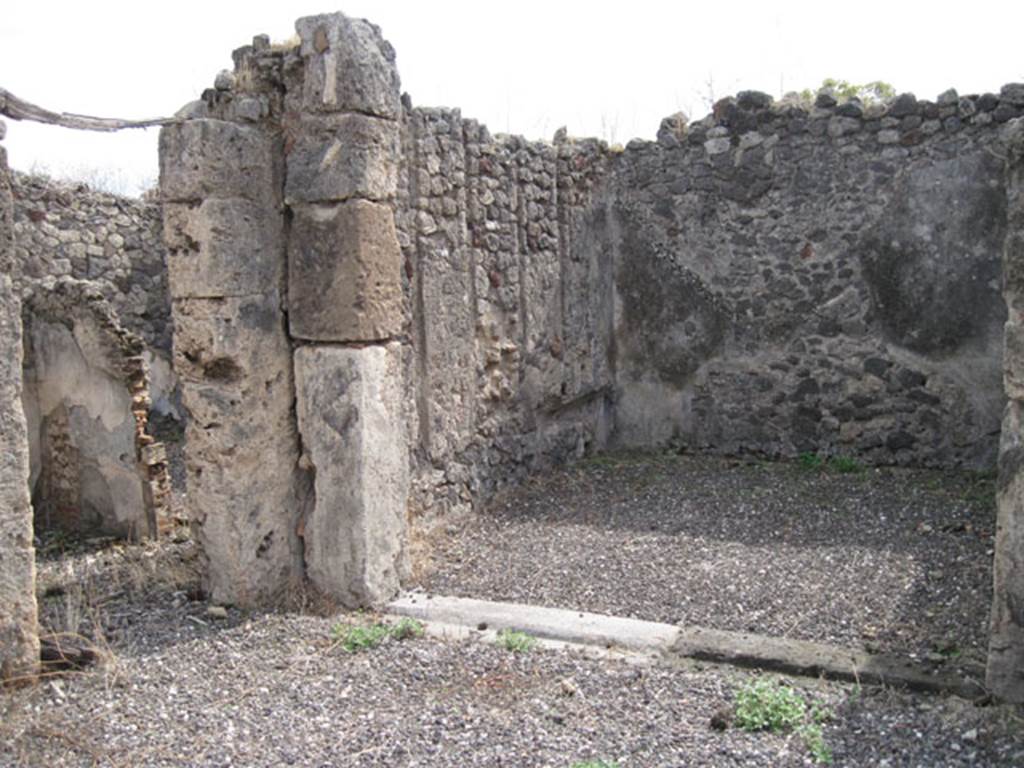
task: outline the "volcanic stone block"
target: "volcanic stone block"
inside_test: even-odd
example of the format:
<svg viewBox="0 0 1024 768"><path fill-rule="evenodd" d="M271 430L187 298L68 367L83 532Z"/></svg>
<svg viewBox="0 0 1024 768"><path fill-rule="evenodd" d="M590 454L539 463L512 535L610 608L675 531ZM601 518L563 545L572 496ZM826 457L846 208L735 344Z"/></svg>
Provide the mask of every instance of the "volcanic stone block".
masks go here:
<svg viewBox="0 0 1024 768"><path fill-rule="evenodd" d="M401 254L391 210L388 206L357 200L333 206L304 206L296 208L289 243L289 317L291 332L294 337L323 341L371 341L389 338L398 334L403 326L403 297L401 285Z"/></svg>
<svg viewBox="0 0 1024 768"><path fill-rule="evenodd" d="M226 198L237 197L274 206L279 202L281 155L279 142L255 128L213 119L197 119L163 127L159 136L160 188L164 202L193 202L212 197Z"/></svg>
<svg viewBox="0 0 1024 768"><path fill-rule="evenodd" d="M32 518L32 509L29 496L29 452L25 418L22 408L22 333L19 301L8 274L0 273L0 681L35 675L39 654ZM0 177L6 177L6 169L0 157Z"/></svg>
<svg viewBox="0 0 1024 768"><path fill-rule="evenodd" d="M260 294L281 284L284 260L281 216L277 211L245 200L209 198L197 206L179 203L167 203L164 207L164 238L166 246L171 299L227 297Z"/></svg>
<svg viewBox="0 0 1024 768"><path fill-rule="evenodd" d="M306 62L303 92L303 107L310 111L354 111L393 119L401 115L400 83L395 63L395 51L382 37L379 28L365 20L351 19L339 12L302 18L296 22L296 29L301 39L300 52Z"/></svg>
<svg viewBox="0 0 1024 768"><path fill-rule="evenodd" d="M305 346L295 352L297 407L302 443L315 470L315 502L304 523L305 555L308 576L318 587L349 606L376 605L394 596L408 567L406 548L406 506L409 488L408 453L403 412L402 357L400 343L360 348Z"/></svg>
<svg viewBox="0 0 1024 768"><path fill-rule="evenodd" d="M216 299L186 299L175 301L175 366L181 380L183 404L189 415L186 450L189 501L208 563L207 586L214 601L254 606L276 602L283 590L301 580L301 558L296 531L308 483L298 467L298 443L292 412L293 394L289 344L285 334L276 291L269 289L267 295Z"/></svg>
<svg viewBox="0 0 1024 768"><path fill-rule="evenodd" d="M303 117L298 124L298 133L287 159L286 199L288 203L340 201L355 197L377 200L388 200L396 195L399 142L398 123L358 114L344 114L330 117Z"/></svg>

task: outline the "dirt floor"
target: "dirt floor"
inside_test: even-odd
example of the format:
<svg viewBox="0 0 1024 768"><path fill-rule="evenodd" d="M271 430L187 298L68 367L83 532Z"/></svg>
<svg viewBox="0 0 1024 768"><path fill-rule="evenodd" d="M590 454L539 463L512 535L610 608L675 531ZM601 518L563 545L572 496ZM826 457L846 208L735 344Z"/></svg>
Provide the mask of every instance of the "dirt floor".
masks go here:
<svg viewBox="0 0 1024 768"><path fill-rule="evenodd" d="M48 631L83 637L100 651L100 665L47 678L38 686L0 692L0 766L487 766L571 768L689 766L803 766L830 760L836 766L1024 766L1024 712L1018 708L809 680L781 681L807 705L801 727L780 732L748 732L730 720L742 691L761 679L754 673L713 666L666 666L624 657L591 658L575 652L537 648L521 653L475 640L387 639L377 647L347 652L342 630L379 621L373 614L250 613L208 604L201 595L196 545L182 532L156 547L47 540L41 548L39 590ZM839 473L790 465L750 465L707 460L624 457L591 461L532 483L450 533L425 583L438 591L575 606L632 615L860 643L932 654L945 664L983 649L992 516L991 482L983 478L900 472Z"/></svg>

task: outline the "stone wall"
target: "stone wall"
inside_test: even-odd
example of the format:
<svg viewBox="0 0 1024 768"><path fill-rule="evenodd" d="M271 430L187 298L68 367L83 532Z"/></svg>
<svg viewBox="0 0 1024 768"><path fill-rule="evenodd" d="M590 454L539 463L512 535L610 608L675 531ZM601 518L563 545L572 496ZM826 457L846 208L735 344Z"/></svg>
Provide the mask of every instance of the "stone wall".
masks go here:
<svg viewBox="0 0 1024 768"><path fill-rule="evenodd" d="M372 604L394 593L408 569L407 518L430 519L470 508L499 486L522 478L527 472L604 445L609 421L611 311L610 250L594 246L592 203L602 196L609 155L598 141L551 144L494 137L453 110L420 109L401 99L393 51L373 25L337 14L300 20L298 48L272 48L264 37L235 52L235 71L218 75L215 86L179 114L190 119L161 133L161 182L175 331L175 356L190 421L187 444L190 501L208 552L216 600L257 603L271 595L270 585L307 576L315 587L349 604ZM253 417L268 404L261 394L270 386L282 399L264 419ZM269 464L253 489L252 462L259 456ZM214 301L218 312L197 309Z"/></svg>
<svg viewBox="0 0 1024 768"><path fill-rule="evenodd" d="M689 449L788 456L807 451L854 456L868 463L988 468L994 464L1003 401L1000 360L1005 309L999 293L1000 262L1006 229L1005 165L996 145L999 124L1024 112L1024 86L1007 86L1001 96L959 97L950 90L932 104L905 94L888 105L839 104L823 93L814 106L773 102L765 94L747 93L717 103L714 114L690 127L678 118L664 122L657 143L631 142L615 170L617 443L629 446L672 444Z"/></svg>
<svg viewBox="0 0 1024 768"><path fill-rule="evenodd" d="M35 675L39 660L34 551L32 532L32 509L28 493L29 457L25 417L21 406L22 356L22 336L20 299L10 275L14 259L12 202L5 149L0 146L0 682ZM5 132L5 125L0 120L0 140Z"/></svg>
<svg viewBox="0 0 1024 768"><path fill-rule="evenodd" d="M607 438L612 381L609 360L612 309L610 250L602 247L591 226L598 220L609 162L606 147L594 140L554 145L505 136L491 137L486 128L452 110L414 108L405 113L397 218L413 319L411 333L414 358L407 375L415 408L413 512L430 514L464 510L503 484L519 481L529 472L602 448Z"/></svg>
<svg viewBox="0 0 1024 768"><path fill-rule="evenodd" d="M164 248L162 240L162 210L157 201L126 198L91 190L86 185L54 181L13 171L15 262L17 275L26 281L65 276L95 282L109 301L124 327L140 336L148 345L169 357L171 346L170 309Z"/></svg>
<svg viewBox="0 0 1024 768"><path fill-rule="evenodd" d="M1002 425L997 502L998 512L994 565L994 593L987 675L987 685L1001 698L1019 703L1024 702L1024 121L1016 120L1006 130L1005 152L1008 159L1008 235L1006 239L1003 287L1009 316L1005 328L1004 377L1007 402Z"/></svg>
<svg viewBox="0 0 1024 768"><path fill-rule="evenodd" d="M1024 85L962 99L950 90L932 104L905 94L887 104L838 103L825 92L811 106L747 92L718 103L712 116L690 127L682 115L664 120L656 142L634 142L620 153L595 140L538 142L497 135L454 110L416 107L400 92L394 52L374 25L335 14L299 20L299 45L274 47L264 35L234 53L235 65L161 133L161 187L174 325L175 361L189 418L187 453L190 503L209 562L208 582L215 600L251 605L277 600L292 586L308 583L349 606L379 603L392 595L409 568L409 526L467 510L526 473L607 444L790 456L809 450L872 462L986 468L994 461L1003 405L1001 258L1016 258L1018 190L998 136L1000 126L1024 112ZM1015 692L1020 647L1016 443L1013 283L1010 275L1003 468L991 677Z"/></svg>
<svg viewBox="0 0 1024 768"><path fill-rule="evenodd" d="M92 281L110 303L122 326L142 338L146 345L145 356L150 372L150 390L156 412L178 418L176 385L171 364L172 329L165 250L162 238L162 209L156 200L127 198L92 190L85 184L55 181L14 171L11 175L14 200L15 280L24 293L37 280L65 277Z"/></svg>

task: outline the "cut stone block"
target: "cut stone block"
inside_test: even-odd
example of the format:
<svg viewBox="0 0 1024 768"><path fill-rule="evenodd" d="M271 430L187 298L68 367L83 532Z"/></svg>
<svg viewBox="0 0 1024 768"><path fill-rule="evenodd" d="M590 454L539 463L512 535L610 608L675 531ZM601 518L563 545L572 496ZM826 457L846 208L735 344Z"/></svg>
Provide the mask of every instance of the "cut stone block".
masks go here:
<svg viewBox="0 0 1024 768"><path fill-rule="evenodd" d="M171 299L242 296L262 293L281 284L284 258L281 215L275 210L241 199L210 199L204 201L198 206L168 202L164 207L164 239L168 249L167 258Z"/></svg>
<svg viewBox="0 0 1024 768"><path fill-rule="evenodd" d="M0 273L0 681L34 677L38 667L39 653L32 517L32 509L29 496L29 451L25 419L22 406L22 332L19 301L8 274ZM0 178L7 176L0 157Z"/></svg>
<svg viewBox="0 0 1024 768"><path fill-rule="evenodd" d="M280 202L280 143L257 129L219 120L198 119L163 127L159 135L160 189L164 202L193 202L212 197L224 198L237 197L273 206Z"/></svg>
<svg viewBox="0 0 1024 768"><path fill-rule="evenodd" d="M351 607L377 605L393 597L408 569L406 547L406 504L409 488L408 452L403 412L402 355L400 343L360 348L305 346L295 352L296 387L299 428L307 458L315 468L315 502L303 525L307 574L316 586Z"/></svg>
<svg viewBox="0 0 1024 768"><path fill-rule="evenodd" d="M393 337L401 331L403 324L403 296L401 284L401 255L392 212L388 206L358 200L332 206L303 206L296 209L289 244L289 322L293 337L324 341L373 341Z"/></svg>
<svg viewBox="0 0 1024 768"><path fill-rule="evenodd" d="M365 20L348 18L342 12L301 18L295 24L301 40L300 52L306 62L302 106L309 111L354 111L395 119L401 114L400 82L395 63L395 52L391 45L383 39L379 28Z"/></svg>
<svg viewBox="0 0 1024 768"><path fill-rule="evenodd" d="M207 588L213 601L254 607L276 603L288 587L301 582L301 556L296 530L309 483L298 467L298 441L294 424L290 347L285 334L276 290L269 290L266 296L175 300L175 365L182 385L182 401L189 418L185 444L189 503L208 563Z"/></svg>
<svg viewBox="0 0 1024 768"><path fill-rule="evenodd" d="M286 199L288 203L340 201L355 197L373 200L390 200L396 195L399 142L398 123L358 114L343 114L329 117L303 117L298 123L296 138L287 159Z"/></svg>

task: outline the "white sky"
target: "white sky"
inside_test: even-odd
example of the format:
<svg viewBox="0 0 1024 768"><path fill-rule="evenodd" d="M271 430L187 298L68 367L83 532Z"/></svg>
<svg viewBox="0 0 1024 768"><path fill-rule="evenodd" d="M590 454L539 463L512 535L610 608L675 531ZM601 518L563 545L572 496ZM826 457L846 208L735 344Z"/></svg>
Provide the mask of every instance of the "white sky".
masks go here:
<svg viewBox="0 0 1024 768"><path fill-rule="evenodd" d="M563 124L576 136L594 135L624 143L633 137L653 138L661 118L681 109L697 119L705 114L709 85L716 98L749 88L774 94L816 86L827 76L861 83L879 79L929 100L952 85L961 93L996 91L1006 82L1024 81L1024 3L1014 0L959 2L794 1L697 3L637 0L617 4L486 0L338 0L339 8L320 2L191 0L73 1L7 0L0 16L0 86L48 109L112 117L138 118L170 115L210 85L218 70L231 67L230 52L261 32L278 41L292 36L298 16L337 10L375 22L396 48L403 87L418 105L461 107L464 116L477 118L496 131L547 139ZM6 120L8 157L15 168L102 180L131 191L157 178L156 130L93 135Z"/></svg>

